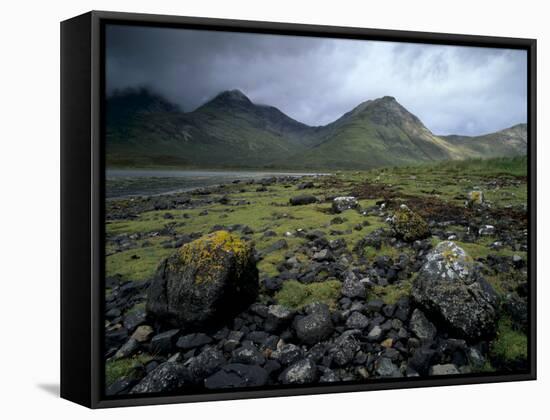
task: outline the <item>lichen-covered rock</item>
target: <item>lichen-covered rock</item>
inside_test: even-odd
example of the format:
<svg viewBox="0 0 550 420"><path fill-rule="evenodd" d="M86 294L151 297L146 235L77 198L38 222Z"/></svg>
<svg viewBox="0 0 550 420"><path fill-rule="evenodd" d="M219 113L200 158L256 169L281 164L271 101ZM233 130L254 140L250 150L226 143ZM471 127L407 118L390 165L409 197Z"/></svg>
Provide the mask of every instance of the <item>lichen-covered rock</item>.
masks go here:
<svg viewBox="0 0 550 420"><path fill-rule="evenodd" d="M204 325L239 312L253 302L257 296L259 286L258 277L253 248L237 237L226 231L216 231L184 245L171 256L161 263L149 288L146 308L150 315L176 325L192 328Z"/></svg>
<svg viewBox="0 0 550 420"><path fill-rule="evenodd" d="M424 308L426 312L435 315L437 319L444 321L455 332L467 338L474 339L491 335L495 332L496 310L496 295L492 288L482 276L479 269L469 255L461 248L451 241L445 241L440 243L427 255L426 260L413 284L412 295L416 302Z"/></svg>
<svg viewBox="0 0 550 420"><path fill-rule="evenodd" d="M401 205L399 209L394 212L393 216L388 219L389 224L395 232L396 236L408 242L411 242L428 237L430 235L430 231L428 225L424 219L405 205Z"/></svg>
<svg viewBox="0 0 550 420"><path fill-rule="evenodd" d="M356 198L352 196L340 196L342 197L337 197L333 199L332 205L332 209L334 213L340 213L346 210L350 209L354 209L358 207L358 202Z"/></svg>
<svg viewBox="0 0 550 420"><path fill-rule="evenodd" d="M315 364L312 360L308 359L304 359L295 363L283 371L278 379L284 384L307 384L312 383L316 381L318 376L317 373L317 368Z"/></svg>

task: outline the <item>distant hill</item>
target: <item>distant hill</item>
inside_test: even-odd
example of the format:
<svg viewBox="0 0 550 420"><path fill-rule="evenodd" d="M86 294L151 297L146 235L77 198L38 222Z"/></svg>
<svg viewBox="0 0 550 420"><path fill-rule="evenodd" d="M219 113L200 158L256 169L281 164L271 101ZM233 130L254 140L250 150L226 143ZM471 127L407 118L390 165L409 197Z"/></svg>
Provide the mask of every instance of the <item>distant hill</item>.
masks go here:
<svg viewBox="0 0 550 420"><path fill-rule="evenodd" d="M186 112L150 90L142 88L116 92L108 98L106 107L107 165L133 167L166 166L218 168L225 167L315 169L365 169L381 166L390 166L432 161L478 157L511 156L525 154L527 134L525 124L480 137L452 136L437 136L430 132L417 117L410 113L391 96L364 102L332 123L321 127L310 127L289 117L275 107L256 104L238 90L225 91L192 112Z"/></svg>

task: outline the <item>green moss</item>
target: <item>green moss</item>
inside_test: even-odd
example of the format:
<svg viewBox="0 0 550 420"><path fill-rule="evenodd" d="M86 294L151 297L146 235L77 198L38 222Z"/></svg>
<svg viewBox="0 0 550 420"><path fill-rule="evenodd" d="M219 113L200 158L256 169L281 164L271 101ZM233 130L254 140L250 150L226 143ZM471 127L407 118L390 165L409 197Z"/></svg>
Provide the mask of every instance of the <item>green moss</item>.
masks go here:
<svg viewBox="0 0 550 420"><path fill-rule="evenodd" d="M300 283L294 280L289 280L284 282L280 291L276 293L275 298L279 304L293 309L298 309L314 302L321 302L326 304L333 309L336 305L336 301L339 299L341 291L341 282L334 280L305 284Z"/></svg>
<svg viewBox="0 0 550 420"><path fill-rule="evenodd" d="M106 386L110 386L112 384L117 380L129 375L133 370L142 366L147 363L152 359L151 356L142 354L130 358L115 360L108 360L105 365L105 380Z"/></svg>
<svg viewBox="0 0 550 420"><path fill-rule="evenodd" d="M379 298L383 300L385 304L394 304L402 297L410 295L412 287L412 280L406 280L391 285L383 286L374 286L372 289L372 296Z"/></svg>
<svg viewBox="0 0 550 420"><path fill-rule="evenodd" d="M165 249L158 245L153 247L138 248L118 253L111 255L106 258L106 272L107 276L113 276L119 273L124 279L131 280L141 281L151 278L154 274L160 262L174 251L171 249Z"/></svg>
<svg viewBox="0 0 550 420"><path fill-rule="evenodd" d="M503 317L498 324L496 340L491 344L491 355L498 360L507 363L515 362L527 359L527 350L528 340L526 334L516 330L512 327L512 323L509 318Z"/></svg>
<svg viewBox="0 0 550 420"><path fill-rule="evenodd" d="M430 233L428 225L424 219L419 215L406 207L404 207L395 211L393 215L391 224L397 235L406 241L411 242L420 239L426 238Z"/></svg>

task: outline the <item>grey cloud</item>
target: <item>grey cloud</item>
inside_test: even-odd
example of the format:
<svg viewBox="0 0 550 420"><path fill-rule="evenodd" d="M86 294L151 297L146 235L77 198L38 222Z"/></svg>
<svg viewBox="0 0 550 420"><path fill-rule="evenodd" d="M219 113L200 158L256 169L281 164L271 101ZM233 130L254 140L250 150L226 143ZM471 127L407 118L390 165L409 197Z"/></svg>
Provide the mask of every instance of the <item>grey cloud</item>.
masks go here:
<svg viewBox="0 0 550 420"><path fill-rule="evenodd" d="M526 121L527 70L526 53L518 50L493 49L302 37L267 35L143 27L109 26L107 30L107 91L140 85L148 86L190 111L224 90L238 88L255 102L273 105L295 119L310 125L323 125L333 121L363 101L386 95L395 96L400 103L420 118L436 134L479 134L493 131Z"/></svg>

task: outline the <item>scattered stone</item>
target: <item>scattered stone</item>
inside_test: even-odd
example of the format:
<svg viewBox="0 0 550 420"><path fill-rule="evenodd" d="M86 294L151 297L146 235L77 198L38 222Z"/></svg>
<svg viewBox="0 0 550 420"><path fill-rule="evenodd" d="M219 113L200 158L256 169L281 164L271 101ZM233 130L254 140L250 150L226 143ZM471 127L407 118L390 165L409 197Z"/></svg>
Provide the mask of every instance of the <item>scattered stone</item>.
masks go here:
<svg viewBox="0 0 550 420"><path fill-rule="evenodd" d="M237 363L247 364L254 365L260 365L265 363L265 358L255 347L251 346L245 346L234 350L232 353L232 359L231 357L232 362Z"/></svg>
<svg viewBox="0 0 550 420"><path fill-rule="evenodd" d="M298 195L300 196L291 197L289 201L291 205L295 206L300 205L306 205L314 203L318 202L317 201L316 197L312 195Z"/></svg>
<svg viewBox="0 0 550 420"><path fill-rule="evenodd" d="M431 376L442 375L451 375L458 374L460 373L456 366L453 364L438 364L440 365L435 365L431 366L429 370L429 375Z"/></svg>
<svg viewBox="0 0 550 420"><path fill-rule="evenodd" d="M320 262L330 261L334 261L334 257L332 253L327 249L323 249L323 250L316 252L313 256L313 260Z"/></svg>
<svg viewBox="0 0 550 420"><path fill-rule="evenodd" d="M188 369L190 378L193 383L200 383L202 380L211 375L221 366L226 363L225 359L222 352L213 347L207 347L197 356L192 357L183 364Z"/></svg>
<svg viewBox="0 0 550 420"><path fill-rule="evenodd" d="M304 359L295 363L283 371L278 379L284 384L307 384L315 382L317 379L317 368L314 362L309 359Z"/></svg>
<svg viewBox="0 0 550 420"><path fill-rule="evenodd" d="M372 342L376 342L380 340L383 334L383 330L382 329L379 325L375 325L370 331L367 336L367 339Z"/></svg>
<svg viewBox="0 0 550 420"><path fill-rule="evenodd" d="M294 317L295 313L291 310L281 305L270 305L268 309L265 325L265 330L269 332L275 332L287 327Z"/></svg>
<svg viewBox="0 0 550 420"><path fill-rule="evenodd" d="M269 376L267 371L261 367L237 363L234 363L223 366L219 371L205 379L204 384L207 389L221 389L230 388L253 387L258 387L266 385Z"/></svg>
<svg viewBox="0 0 550 420"><path fill-rule="evenodd" d="M152 327L148 325L142 325L138 327L137 328L132 335L132 338L136 340L137 342L142 343L149 341L149 340L152 336L154 332Z"/></svg>
<svg viewBox="0 0 550 420"><path fill-rule="evenodd" d="M175 339L179 333L179 329L174 329L165 331L152 337L151 342L151 347L152 351L158 353L162 354L166 354L172 352L173 347Z"/></svg>
<svg viewBox="0 0 550 420"><path fill-rule="evenodd" d="M402 375L399 369L399 367L394 364L390 358L384 357L379 357L375 362L375 371L379 376L384 377L401 377Z"/></svg>
<svg viewBox="0 0 550 420"><path fill-rule="evenodd" d="M188 350L194 348L200 347L207 344L211 344L212 340L209 336L203 333L193 333L181 337L176 341L176 346L182 350Z"/></svg>
<svg viewBox="0 0 550 420"><path fill-rule="evenodd" d="M116 360L129 357L136 353L138 350L140 346L138 341L133 338L130 338L116 353L113 357L114 360Z"/></svg>
<svg viewBox="0 0 550 420"><path fill-rule="evenodd" d="M334 329L331 319L331 315L327 305L320 303L311 304L307 309L308 315L299 319L295 323L295 329L298 339L305 344L312 345L328 338L332 333Z"/></svg>
<svg viewBox="0 0 550 420"><path fill-rule="evenodd" d="M342 295L347 297L351 299L356 298L364 299L366 294L366 290L365 286L361 281L354 278L349 278L349 277L344 280L341 291Z"/></svg>
<svg viewBox="0 0 550 420"><path fill-rule="evenodd" d="M357 329L362 330L364 329L368 326L369 322L368 318L364 315L359 312L353 312L349 317L346 322L346 327L352 329Z"/></svg>
<svg viewBox="0 0 550 420"><path fill-rule="evenodd" d="M185 384L184 378L187 376L187 372L183 365L178 363L166 362L153 369L142 381L132 388L131 394L170 392L177 390Z"/></svg>
<svg viewBox="0 0 550 420"><path fill-rule="evenodd" d="M412 313L409 325L412 331L419 339L423 340L427 340L432 341L435 337L437 332L436 328L426 317L423 312L416 308Z"/></svg>

